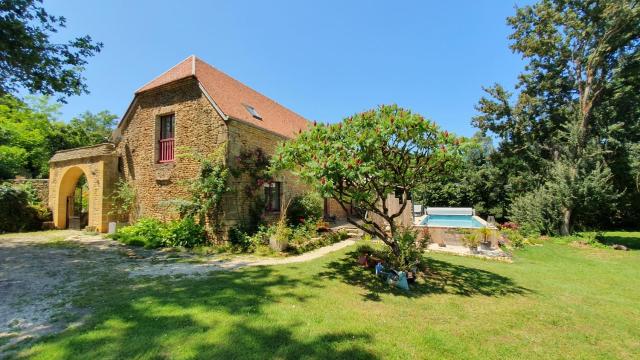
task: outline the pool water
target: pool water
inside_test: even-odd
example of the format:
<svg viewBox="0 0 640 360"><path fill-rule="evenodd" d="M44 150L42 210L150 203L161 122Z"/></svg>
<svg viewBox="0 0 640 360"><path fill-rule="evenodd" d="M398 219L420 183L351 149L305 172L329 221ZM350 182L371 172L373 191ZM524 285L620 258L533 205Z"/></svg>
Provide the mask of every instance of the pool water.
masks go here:
<svg viewBox="0 0 640 360"><path fill-rule="evenodd" d="M476 219L470 215L430 215L421 221L421 225L424 225L436 227L448 227L471 228L480 228L485 227Z"/></svg>

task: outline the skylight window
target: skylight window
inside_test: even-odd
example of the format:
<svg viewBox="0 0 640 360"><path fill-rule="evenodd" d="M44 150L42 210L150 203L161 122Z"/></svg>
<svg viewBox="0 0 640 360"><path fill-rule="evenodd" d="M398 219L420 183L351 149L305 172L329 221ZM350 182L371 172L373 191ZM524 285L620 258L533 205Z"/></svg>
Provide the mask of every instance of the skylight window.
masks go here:
<svg viewBox="0 0 640 360"><path fill-rule="evenodd" d="M244 105L245 107L250 114L255 118L261 120L262 118L255 108L252 107L252 106L245 104Z"/></svg>

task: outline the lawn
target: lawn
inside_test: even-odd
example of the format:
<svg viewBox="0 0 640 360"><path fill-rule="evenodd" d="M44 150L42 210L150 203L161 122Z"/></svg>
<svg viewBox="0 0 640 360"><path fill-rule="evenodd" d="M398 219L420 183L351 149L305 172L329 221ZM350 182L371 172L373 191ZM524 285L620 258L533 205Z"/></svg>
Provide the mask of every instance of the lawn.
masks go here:
<svg viewBox="0 0 640 360"><path fill-rule="evenodd" d="M308 263L244 269L236 272L219 272L198 278L130 279L114 270L89 285L72 302L93 312L81 326L41 340L18 353L19 357L50 359L84 358L88 359L135 358L139 359L248 358L260 359L337 358L447 358L451 359L558 358L640 358L640 252L577 247L552 239L541 245L517 251L512 264L441 254L430 256L431 271L427 281L409 295L383 287L367 270L352 266L356 255L352 247ZM615 233L608 236L622 238L633 247L640 245L640 233Z"/></svg>

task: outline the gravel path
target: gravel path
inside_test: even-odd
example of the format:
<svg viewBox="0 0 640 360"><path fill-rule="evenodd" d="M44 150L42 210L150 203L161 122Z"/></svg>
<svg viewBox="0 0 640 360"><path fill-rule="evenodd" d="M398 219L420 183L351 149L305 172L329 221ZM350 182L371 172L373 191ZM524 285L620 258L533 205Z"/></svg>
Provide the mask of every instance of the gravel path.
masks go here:
<svg viewBox="0 0 640 360"><path fill-rule="evenodd" d="M244 258L240 257L228 260L219 260L214 258L208 261L198 264L181 262L151 264L141 266L130 271L130 276L151 276L174 275L187 275L189 276L203 274L210 271L233 270L249 266L267 266L296 263L308 261L312 260L354 244L356 241L348 239L343 241L296 256L282 258L266 259L258 259Z"/></svg>
<svg viewBox="0 0 640 360"><path fill-rule="evenodd" d="M213 271L225 270L230 271L249 266L267 266L296 263L312 260L354 244L354 240L347 240L297 256L278 258L263 258L240 256L224 259L220 256L212 256L202 259L188 253L175 253L128 247L99 235L89 235L82 232L65 230L33 233L0 235L0 359L6 349L23 340L61 331L71 326L77 326L90 312L86 309L74 308L70 300L87 282L102 276L121 276L128 277L151 276L198 276Z"/></svg>

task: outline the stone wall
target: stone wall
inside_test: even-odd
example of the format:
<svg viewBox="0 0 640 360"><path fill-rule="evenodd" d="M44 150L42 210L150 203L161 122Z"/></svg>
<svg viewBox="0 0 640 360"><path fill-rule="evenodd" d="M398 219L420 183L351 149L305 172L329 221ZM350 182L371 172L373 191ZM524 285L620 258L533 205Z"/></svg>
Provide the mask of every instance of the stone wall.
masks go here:
<svg viewBox="0 0 640 360"><path fill-rule="evenodd" d="M138 95L122 129L118 133L117 153L119 161L118 170L132 183L136 190L137 206L136 212L138 217L152 217L167 221L177 217L175 209L167 203L171 200L189 197L184 181L198 177L199 167L197 160L176 156L174 163L158 163L159 119L162 115L175 114L175 144L176 154L194 152L204 155L210 154L227 141L227 131L225 123L201 91L195 79L186 79Z"/></svg>
<svg viewBox="0 0 640 360"><path fill-rule="evenodd" d="M167 221L178 217L175 208L169 205L171 200L189 198L184 181L196 178L199 174L199 164L195 160L178 156L173 163L158 163L159 119L161 115L175 114L175 141L176 153L187 153L186 149L180 151L180 147L187 147L201 155L211 154L221 146L227 145L226 163L230 167L235 166L236 157L244 150L262 149L267 155L273 154L278 143L287 139L283 136L241 121L230 119L225 122L203 94L194 79L187 79L137 95L123 126L116 133L118 140L116 151L118 158L118 170L136 189L136 207L135 212L137 217L151 217ZM230 190L223 198L223 222L227 227L246 220L253 200L248 199L244 189L250 179L245 175L238 178L230 177ZM282 182L283 203L304 191L305 187L289 173L281 173L275 179ZM266 217L273 219L279 214L273 213Z"/></svg>
<svg viewBox="0 0 640 360"><path fill-rule="evenodd" d="M411 200L404 200L408 202L407 203L401 215L395 218L395 223L400 226L407 227L413 227L413 215L412 213L413 205ZM397 199L393 193L387 196L386 203L389 214L393 214L398 212L403 205L398 197ZM389 225L383 218L376 214L370 212L368 216L372 221L379 225L384 229Z"/></svg>
<svg viewBox="0 0 640 360"><path fill-rule="evenodd" d="M48 204L49 198L49 179L31 179L21 178L19 179L8 180L12 183L17 185L30 184L34 188L36 192L38 197L43 204Z"/></svg>
<svg viewBox="0 0 640 360"><path fill-rule="evenodd" d="M272 156L279 143L288 140L285 137L237 120L230 120L228 123L229 134L228 161L230 166L235 166L236 162L236 157L244 151L249 150L262 149L267 156ZM225 198L225 222L230 225L246 220L253 200L247 198L244 189L248 184L249 178L245 175L238 178L231 178L231 190ZM283 209L293 197L307 191L307 187L298 179L289 172L283 172L275 176L275 181L282 182L281 207ZM267 220L273 220L278 217L278 213L267 214ZM257 191L263 191L261 188Z"/></svg>

